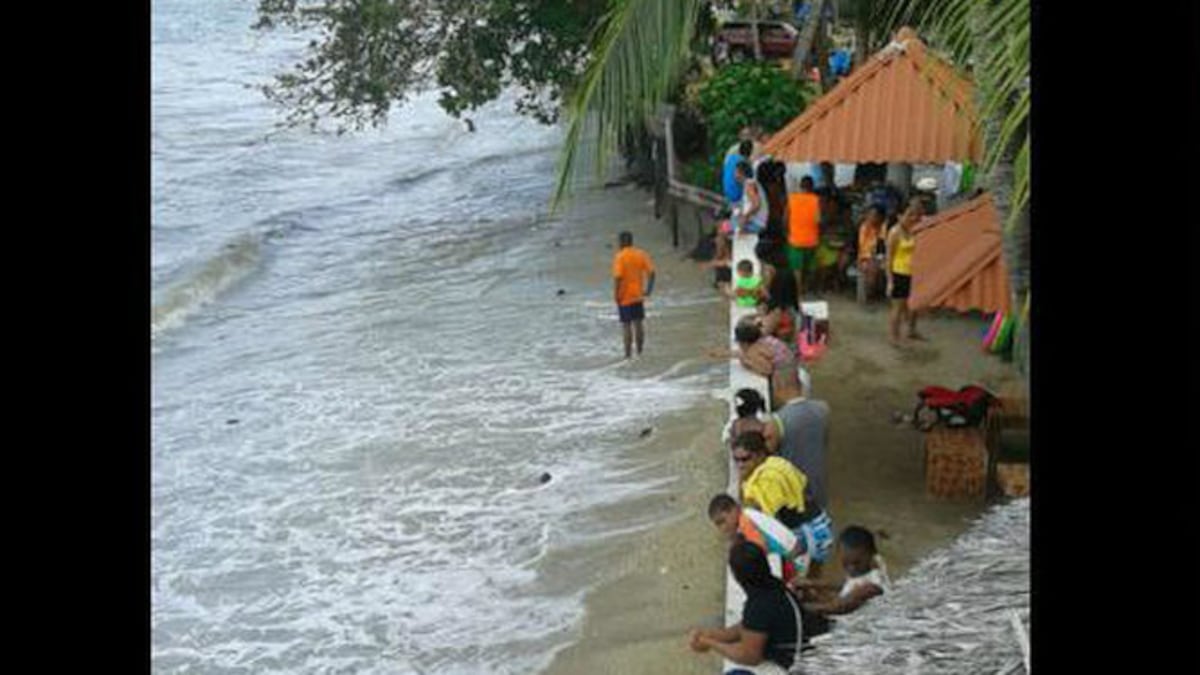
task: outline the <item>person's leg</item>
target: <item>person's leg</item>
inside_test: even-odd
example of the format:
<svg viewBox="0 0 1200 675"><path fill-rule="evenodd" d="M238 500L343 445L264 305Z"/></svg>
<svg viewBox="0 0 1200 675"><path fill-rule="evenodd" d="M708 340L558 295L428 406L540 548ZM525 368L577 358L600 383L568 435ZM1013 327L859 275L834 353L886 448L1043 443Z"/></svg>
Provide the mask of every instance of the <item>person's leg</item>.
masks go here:
<svg viewBox="0 0 1200 675"><path fill-rule="evenodd" d="M635 334L637 354L639 355L642 353L644 344L644 335L643 320L639 319L633 322Z"/></svg>
<svg viewBox="0 0 1200 675"><path fill-rule="evenodd" d="M901 316L905 302L906 301L902 299L888 298L890 303L888 324L890 342L894 345L900 344L900 330Z"/></svg>
<svg viewBox="0 0 1200 675"><path fill-rule="evenodd" d="M625 358L631 358L632 354L632 340L633 336L632 331L631 322L622 322Z"/></svg>
<svg viewBox="0 0 1200 675"><path fill-rule="evenodd" d="M907 307L907 300L905 307L906 307L908 327L908 339L923 340L924 336L918 333L916 325L917 323L917 312Z"/></svg>

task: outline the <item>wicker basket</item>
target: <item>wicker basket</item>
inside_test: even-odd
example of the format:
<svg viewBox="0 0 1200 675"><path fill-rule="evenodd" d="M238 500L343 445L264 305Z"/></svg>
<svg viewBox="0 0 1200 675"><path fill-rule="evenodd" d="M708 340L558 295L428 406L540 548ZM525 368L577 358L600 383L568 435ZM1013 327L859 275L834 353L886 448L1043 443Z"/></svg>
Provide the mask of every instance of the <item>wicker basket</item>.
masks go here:
<svg viewBox="0 0 1200 675"><path fill-rule="evenodd" d="M933 497L948 499L973 499L982 500L986 497L989 457L984 429L975 428L949 428L938 426L930 430L925 436L926 482L927 493Z"/></svg>

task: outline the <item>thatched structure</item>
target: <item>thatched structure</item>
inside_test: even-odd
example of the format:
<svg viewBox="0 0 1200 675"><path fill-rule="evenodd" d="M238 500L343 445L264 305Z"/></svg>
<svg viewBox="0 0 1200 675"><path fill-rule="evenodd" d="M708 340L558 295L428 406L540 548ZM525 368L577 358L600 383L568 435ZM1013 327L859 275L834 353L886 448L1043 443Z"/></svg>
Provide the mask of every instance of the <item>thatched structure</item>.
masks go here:
<svg viewBox="0 0 1200 675"><path fill-rule="evenodd" d="M962 674L1023 674L1028 672L1030 579L1029 556L1029 499L1022 499L993 508L952 545L924 559L895 584L892 592L875 599L853 614L840 619L831 633L812 639L815 648L804 655L800 672L815 675L843 673L919 673L923 675Z"/></svg>

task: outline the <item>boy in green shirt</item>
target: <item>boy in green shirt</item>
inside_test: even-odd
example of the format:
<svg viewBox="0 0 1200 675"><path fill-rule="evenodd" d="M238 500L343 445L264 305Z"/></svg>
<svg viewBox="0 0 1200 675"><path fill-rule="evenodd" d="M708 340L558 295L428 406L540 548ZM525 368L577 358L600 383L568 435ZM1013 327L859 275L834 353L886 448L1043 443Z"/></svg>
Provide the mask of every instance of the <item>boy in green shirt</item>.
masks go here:
<svg viewBox="0 0 1200 675"><path fill-rule="evenodd" d="M754 264L746 258L738 262L734 293L736 304L740 307L753 307L757 305L762 292L762 278L754 274Z"/></svg>

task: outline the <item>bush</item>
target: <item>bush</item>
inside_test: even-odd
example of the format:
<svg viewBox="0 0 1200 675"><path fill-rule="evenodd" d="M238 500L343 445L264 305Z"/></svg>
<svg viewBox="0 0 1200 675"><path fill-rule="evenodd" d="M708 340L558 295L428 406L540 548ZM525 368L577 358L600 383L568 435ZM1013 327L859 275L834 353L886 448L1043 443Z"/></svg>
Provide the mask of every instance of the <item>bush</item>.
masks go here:
<svg viewBox="0 0 1200 675"><path fill-rule="evenodd" d="M713 162L708 156L687 161L682 167L683 181L688 184L721 193L722 189L720 172L721 164Z"/></svg>
<svg viewBox="0 0 1200 675"><path fill-rule="evenodd" d="M777 131L802 112L807 104L817 94L808 82L797 81L772 63L728 63L699 88L699 106L705 118L708 134L710 152L720 161L726 151L737 139L738 131L745 126L757 125L770 132Z"/></svg>

